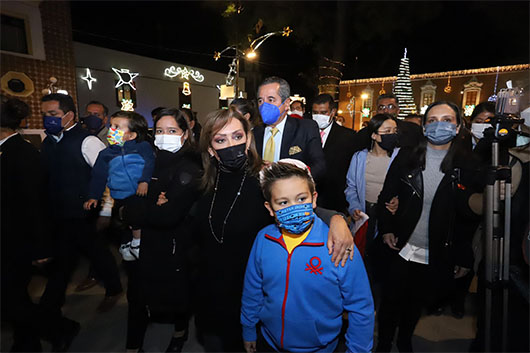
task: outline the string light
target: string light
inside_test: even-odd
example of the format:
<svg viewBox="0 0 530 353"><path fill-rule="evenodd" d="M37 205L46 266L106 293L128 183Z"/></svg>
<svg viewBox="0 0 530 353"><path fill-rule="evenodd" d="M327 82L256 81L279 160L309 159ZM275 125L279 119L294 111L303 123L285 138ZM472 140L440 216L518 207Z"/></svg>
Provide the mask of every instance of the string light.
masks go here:
<svg viewBox="0 0 530 353"><path fill-rule="evenodd" d="M97 81L93 76L92 78L91 73L89 68L86 68L86 76L82 76L81 79L87 82L88 88L90 90L92 90L92 84Z"/></svg>
<svg viewBox="0 0 530 353"><path fill-rule="evenodd" d="M530 64L518 64L516 65L511 65L505 66L474 69L461 70L442 72L419 74L414 74L410 75L411 80L419 80L433 78L444 78L450 76L455 77L459 77L473 75L488 74L497 72L498 67L500 72L504 72L521 71L530 69ZM379 83L383 81L394 81L398 78L395 76L388 76L386 77L370 78L349 80L345 80L340 82L341 85L354 84L375 83Z"/></svg>
<svg viewBox="0 0 530 353"><path fill-rule="evenodd" d="M189 80L190 75L195 81L199 82L203 82L204 80L204 76L197 70L189 69L186 67L183 68L179 67L175 68L175 66L171 66L171 67L165 69L164 71L164 75L168 77L173 78L179 76L183 79Z"/></svg>
<svg viewBox="0 0 530 353"><path fill-rule="evenodd" d="M123 98L121 102L121 110L124 111L134 111L134 104L132 100L133 99L127 99Z"/></svg>
<svg viewBox="0 0 530 353"><path fill-rule="evenodd" d="M112 68L113 71L118 75L119 79L119 80L116 85L115 88L117 88L123 85L128 85L135 90L137 90L136 89L133 83L134 78L135 78L140 74L138 73L133 73L128 69L119 69Z"/></svg>

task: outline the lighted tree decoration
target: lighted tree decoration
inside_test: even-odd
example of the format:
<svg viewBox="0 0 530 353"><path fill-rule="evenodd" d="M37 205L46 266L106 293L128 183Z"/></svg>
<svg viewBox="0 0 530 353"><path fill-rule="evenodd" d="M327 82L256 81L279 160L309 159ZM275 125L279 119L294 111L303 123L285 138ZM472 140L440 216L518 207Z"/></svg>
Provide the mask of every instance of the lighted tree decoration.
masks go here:
<svg viewBox="0 0 530 353"><path fill-rule="evenodd" d="M404 57L400 60L399 72L395 84L394 89L394 93L398 99L399 103L400 111L398 115L401 119L405 117L409 114L416 113L416 104L414 103L413 94L412 90L410 77L409 58L407 58L407 50L405 47Z"/></svg>

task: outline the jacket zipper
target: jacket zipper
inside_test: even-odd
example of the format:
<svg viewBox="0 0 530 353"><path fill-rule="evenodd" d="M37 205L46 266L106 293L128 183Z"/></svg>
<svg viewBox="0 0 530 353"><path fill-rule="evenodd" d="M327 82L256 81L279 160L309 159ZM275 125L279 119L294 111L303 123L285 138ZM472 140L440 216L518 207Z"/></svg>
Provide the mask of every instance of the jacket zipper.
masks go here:
<svg viewBox="0 0 530 353"><path fill-rule="evenodd" d="M286 302L288 294L289 282L289 276L290 270L291 256L293 251L291 251L288 255L287 261L286 280L285 292L282 307L282 316L281 314L282 319L281 338L281 348L283 351L284 343L284 333L285 321L284 323L285 318L285 314Z"/></svg>

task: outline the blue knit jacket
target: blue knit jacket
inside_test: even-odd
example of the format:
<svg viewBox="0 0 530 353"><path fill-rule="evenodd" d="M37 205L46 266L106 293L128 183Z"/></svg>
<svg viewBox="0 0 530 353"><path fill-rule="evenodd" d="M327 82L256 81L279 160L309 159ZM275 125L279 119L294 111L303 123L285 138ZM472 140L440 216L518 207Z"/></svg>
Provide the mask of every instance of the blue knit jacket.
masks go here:
<svg viewBox="0 0 530 353"><path fill-rule="evenodd" d="M139 183L142 182L149 182L153 173L155 161L155 154L150 144L145 141L139 143L134 140L125 142L123 146L111 145L100 152L92 171L89 192L89 199L100 199L104 191L106 184L109 188L111 197L115 199L124 199L135 194Z"/></svg>
<svg viewBox="0 0 530 353"><path fill-rule="evenodd" d="M347 261L345 266L334 267L326 245L329 228L316 216L312 229L304 241L288 253L279 228L275 225L269 225L259 232L253 245L247 265L242 298L241 321L243 328L243 340L248 341L255 341L257 336L256 326L260 321L263 336L270 345L279 351L300 352L332 352L337 345L342 323L342 314L344 310L348 312L349 325L346 334L346 344L349 352L368 352L372 349L374 322L374 307L369 283L362 259L356 248L353 261Z"/></svg>

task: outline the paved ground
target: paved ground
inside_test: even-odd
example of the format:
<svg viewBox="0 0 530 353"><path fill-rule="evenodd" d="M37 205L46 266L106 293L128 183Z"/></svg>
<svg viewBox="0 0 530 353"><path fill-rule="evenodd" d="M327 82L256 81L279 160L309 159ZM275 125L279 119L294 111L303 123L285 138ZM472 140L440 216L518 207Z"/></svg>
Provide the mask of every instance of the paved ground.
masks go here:
<svg viewBox="0 0 530 353"><path fill-rule="evenodd" d="M104 291L102 287L98 286L81 293L74 293L75 285L80 282L87 272L87 262L82 260L68 289L66 301L63 311L66 316L81 323L82 329L70 348L70 352L124 352L125 342L127 305L125 295L113 310L107 313L97 313L96 308L103 297ZM444 314L437 316L423 316L418 325L413 340L414 349L418 352L467 352L472 339L475 335L475 297L471 294L466 302L467 314L463 319L456 319L451 316L448 308ZM172 333L171 325L151 324L148 330L144 348L145 352L164 352ZM183 348L185 352L204 352L203 348L197 341L194 334L194 325L190 323L190 338ZM35 277L30 286L30 292L36 301L41 294L45 284L45 279L41 277ZM1 336L1 352L7 352L11 346L11 331L7 325L2 325ZM50 351L50 345L44 342L42 347L46 351ZM122 283L126 285L126 278L122 271Z"/></svg>

